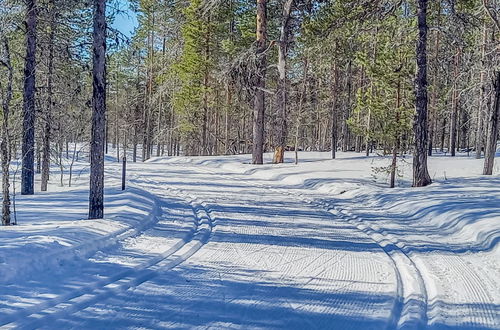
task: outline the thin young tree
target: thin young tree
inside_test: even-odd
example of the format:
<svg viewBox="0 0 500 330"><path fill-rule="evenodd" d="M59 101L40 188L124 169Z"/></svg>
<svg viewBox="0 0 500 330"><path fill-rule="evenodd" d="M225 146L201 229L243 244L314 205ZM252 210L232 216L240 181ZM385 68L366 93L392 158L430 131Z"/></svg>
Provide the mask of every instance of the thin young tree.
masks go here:
<svg viewBox="0 0 500 330"><path fill-rule="evenodd" d="M415 95L416 115L414 124L415 146L413 161L413 187L420 187L428 185L432 182L428 172L427 163L427 107L428 103L427 88L427 34L428 30L427 23L427 12L428 0L417 0L418 39L416 46L416 52L417 70L415 84Z"/></svg>
<svg viewBox="0 0 500 330"><path fill-rule="evenodd" d="M89 206L89 219L98 219L103 218L104 210L104 154L105 132L106 92L106 84L105 80L106 70L106 21L105 17L106 9L106 0L94 0L93 44L93 69L92 122L90 152L90 183Z"/></svg>
<svg viewBox="0 0 500 330"><path fill-rule="evenodd" d="M37 15L36 0L26 0L26 52L24 74L23 105L23 126L22 149L22 163L21 186L21 195L30 195L34 194L34 154L35 132L35 88L36 66L36 39Z"/></svg>

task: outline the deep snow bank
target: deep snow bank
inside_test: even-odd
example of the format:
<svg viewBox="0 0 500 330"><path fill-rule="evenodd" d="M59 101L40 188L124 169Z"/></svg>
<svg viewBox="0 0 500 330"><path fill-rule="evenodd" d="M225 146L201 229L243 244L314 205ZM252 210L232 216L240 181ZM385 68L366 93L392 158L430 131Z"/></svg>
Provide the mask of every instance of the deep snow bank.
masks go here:
<svg viewBox="0 0 500 330"><path fill-rule="evenodd" d="M54 272L67 261L77 258L83 258L97 251L113 244L117 239L139 232L140 228L155 220L157 210L154 196L142 190L135 188L129 188L123 192L116 187L111 187L105 191L105 218L100 220L86 220L88 205L88 190L82 187L65 191L42 193L31 196L18 196L16 202L18 226L3 227L0 231L0 283L5 284L14 280L19 281L19 277L28 278L35 276L37 272L50 270Z"/></svg>

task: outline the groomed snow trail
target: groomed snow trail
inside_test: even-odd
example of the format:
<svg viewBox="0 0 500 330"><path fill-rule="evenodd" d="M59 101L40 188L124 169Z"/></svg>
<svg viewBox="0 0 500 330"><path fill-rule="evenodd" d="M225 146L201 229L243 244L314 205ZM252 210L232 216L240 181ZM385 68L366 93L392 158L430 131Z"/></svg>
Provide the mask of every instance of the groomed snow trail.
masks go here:
<svg viewBox="0 0 500 330"><path fill-rule="evenodd" d="M349 223L316 206L305 203L299 196L295 197L234 179L224 180L220 177L208 174L196 166L151 164L136 171L131 167L132 182L160 197L175 196L195 205L200 207L210 223L196 251L192 251L174 264L164 267L154 264L155 268L134 265L132 280L128 276L108 284L80 292L84 294L58 303L11 324L23 328L113 328L132 327L155 328L191 328L195 327L232 328L290 328L325 329L334 325L339 329L382 329L394 323L393 316L397 304L398 281L391 259L372 239Z"/></svg>
<svg viewBox="0 0 500 330"><path fill-rule="evenodd" d="M329 208L332 213L350 222L369 236L381 246L393 260L400 279L401 310L398 315L397 328L466 329L500 329L500 248L497 244L500 240L500 211L498 207L500 200L499 177L469 177L476 171L472 168L470 159L461 159L459 164L451 158L434 159L440 166L430 168L441 172L443 168L457 174L458 179L448 180L444 171L444 180L424 189L383 189L373 187L373 179L367 179L368 168L364 169L364 175L357 174L365 167L383 159L372 159L357 156L348 160L315 162L297 167L286 165L279 169L270 170L270 165L262 167L239 166L223 161L218 165L216 161L196 161L216 166L220 174L229 171L241 179L280 185L296 194L304 194L314 204ZM327 190L330 194L320 193ZM344 198L339 197L348 192Z"/></svg>
<svg viewBox="0 0 500 330"><path fill-rule="evenodd" d="M498 266L498 230L477 231L483 238L468 242L464 252L457 249L470 232L466 224L454 228L455 219L440 224L417 213L409 216L408 206L398 209L413 198L391 198L389 207L381 202L386 196L355 194L346 198L343 193L327 194L311 187L304 176L316 175L321 182L321 172L314 172L314 163L297 167L286 165L273 169L274 173L266 177L267 166L246 168L233 160L227 167L222 160L180 158L142 164L129 164L129 182L155 200L147 221L133 229L122 229L109 237L110 242L89 250L83 259L67 260L55 274L48 272L0 292L0 299L7 301L4 306L0 305L0 328L43 329L108 329L112 328L175 329L209 328L218 329L470 329L490 330L500 329L499 312L500 288ZM455 190L438 189L441 199L449 199L457 195ZM456 243L445 244L447 239Z"/></svg>
<svg viewBox="0 0 500 330"><path fill-rule="evenodd" d="M160 270L172 268L193 254L209 236L211 229L211 222L193 202L191 211L183 200L169 200L168 202L156 201L151 215L144 225L139 227L142 231L132 232L116 232L114 236L108 238L112 243L91 256L89 260L80 264L76 261L63 266L61 274L48 274L28 280L28 286L31 286L32 296L25 296L16 303L9 306L11 312L0 320L5 327L37 328L46 324L51 320L61 318L114 294L140 284L157 275ZM45 292L41 294L37 290L56 290L60 292ZM55 283L47 287L46 283ZM44 276L51 276L50 280Z"/></svg>

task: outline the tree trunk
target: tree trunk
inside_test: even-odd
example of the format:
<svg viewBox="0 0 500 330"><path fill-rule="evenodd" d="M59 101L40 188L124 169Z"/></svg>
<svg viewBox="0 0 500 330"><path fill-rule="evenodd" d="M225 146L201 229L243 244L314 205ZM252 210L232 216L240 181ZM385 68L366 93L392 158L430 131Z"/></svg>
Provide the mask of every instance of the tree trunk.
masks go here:
<svg viewBox="0 0 500 330"><path fill-rule="evenodd" d="M105 17L106 9L106 0L94 0L93 50L93 106L92 121L90 165L90 184L89 207L89 219L98 219L103 218L104 212L104 204L103 200L104 194L104 155L105 123L106 101L106 83L105 79L106 71L106 21Z"/></svg>
<svg viewBox="0 0 500 330"><path fill-rule="evenodd" d="M149 159L150 158L151 142L150 136L151 126L151 108L149 104L146 104L145 114L144 125L144 131L142 151L142 160L143 162Z"/></svg>
<svg viewBox="0 0 500 330"><path fill-rule="evenodd" d="M398 132L396 132L394 138L392 154L392 160L390 178L390 188L395 188L395 181L397 169L397 157L400 146L400 137ZM399 123L400 119L400 115L399 110L401 103L401 84L398 80L397 84L396 95L396 102L395 106L396 110L396 123Z"/></svg>
<svg viewBox="0 0 500 330"><path fill-rule="evenodd" d="M333 65L333 76L332 89L331 94L332 100L331 107L332 105L331 114L331 153L332 159L336 159L337 141L337 116L338 94L337 96L338 90L338 68L336 62Z"/></svg>
<svg viewBox="0 0 500 330"><path fill-rule="evenodd" d="M232 107L232 91L230 86L228 82L226 89L226 102L225 121L224 126L225 124L225 153L226 155L230 154L229 137L229 113Z"/></svg>
<svg viewBox="0 0 500 330"><path fill-rule="evenodd" d="M174 156L175 154L175 136L174 132L175 124L175 115L174 108L170 106L169 128L169 141L168 152L168 156Z"/></svg>
<svg viewBox="0 0 500 330"><path fill-rule="evenodd" d="M42 156L41 191L47 191L50 171L50 145L52 116L53 90L54 49L56 23L55 19L56 19L54 0L50 0L50 20L49 47L47 91L47 106L46 110L43 137Z"/></svg>
<svg viewBox="0 0 500 330"><path fill-rule="evenodd" d="M5 53L5 60L0 60L0 64L6 68L8 72L6 91L3 95L2 110L3 110L2 131L2 139L0 144L2 175L2 225L11 225L10 208L11 203L10 198L10 181L9 172L11 156L9 126L10 104L13 93L13 68L11 64L9 47L6 37L3 42Z"/></svg>
<svg viewBox="0 0 500 330"><path fill-rule="evenodd" d="M22 195L30 195L34 194L34 147L35 113L35 86L36 64L35 55L36 57L36 39L37 17L36 0L27 0L26 23L26 53L24 73L23 108L23 116L22 159L21 192Z"/></svg>
<svg viewBox="0 0 500 330"><path fill-rule="evenodd" d="M257 72L255 73L254 98L253 123L253 139L252 162L254 164L263 164L264 130L265 99L266 73L267 60L265 55L267 40L267 0L257 0L257 17L256 40L257 48L256 52L257 62Z"/></svg>
<svg viewBox="0 0 500 330"><path fill-rule="evenodd" d="M210 44L211 34L210 28L206 30L205 39L205 47L204 52L205 66L203 76L203 104L202 127L201 138L202 142L201 147L202 148L201 153L203 155L209 155L209 130L208 126L209 116L209 85L210 79L209 75L210 73L209 62L211 54ZM210 16L207 19L207 24L210 25Z"/></svg>
<svg viewBox="0 0 500 330"><path fill-rule="evenodd" d="M157 123L157 146L156 157L159 157L161 154L162 143L163 143L162 135L160 134L162 126L162 118L163 106L163 102L162 95L160 94Z"/></svg>
<svg viewBox="0 0 500 330"><path fill-rule="evenodd" d="M294 150L295 154L295 164L298 164L298 156L299 142L300 126L301 126L303 106L306 100L307 94L308 67L309 61L307 55L304 61L304 68L302 85L302 89L300 97L298 106L296 123L295 136Z"/></svg>
<svg viewBox="0 0 500 330"><path fill-rule="evenodd" d="M346 100L344 115L342 123L342 151L345 152L349 150L350 144L350 131L348 126L347 121L350 115L350 111L352 95L352 62L353 61L349 60L346 74L347 96L347 102Z"/></svg>
<svg viewBox="0 0 500 330"><path fill-rule="evenodd" d="M497 71L495 79L493 82L494 91L495 91L494 105L491 111L488 125L489 129L487 137L487 142L485 152L485 157L483 173L485 175L492 175L495 155L496 151L499 128L500 105L499 107L500 99L500 71Z"/></svg>
<svg viewBox="0 0 500 330"><path fill-rule="evenodd" d="M37 141L36 144L36 174L40 174L41 172L41 145L40 147L41 142L39 141Z"/></svg>
<svg viewBox="0 0 500 330"><path fill-rule="evenodd" d="M469 126L468 128L469 119L467 111L466 112L463 108L460 112L460 116L459 135L459 139L458 150L462 149L463 150L467 148L468 138Z"/></svg>
<svg viewBox="0 0 500 330"><path fill-rule="evenodd" d="M147 69L147 83L145 87L144 105L143 110L144 108L144 130L142 152L142 160L143 162L151 158L152 142L152 126L151 122L152 118L153 93L154 71L153 64L154 66L154 32L155 18L154 11L151 15L151 29L148 33L148 52L147 57L148 61L146 71ZM148 23L149 21L149 14L148 16Z"/></svg>
<svg viewBox="0 0 500 330"><path fill-rule="evenodd" d="M481 49L481 63L482 69L480 73L480 88L479 105L477 110L476 121L475 143L476 155L476 159L480 159L482 151L483 145L483 115L485 103L486 87L485 85L486 81L486 70L487 66L486 61L486 44L488 39L487 36L487 25L485 21L483 28L482 42Z"/></svg>
<svg viewBox="0 0 500 330"><path fill-rule="evenodd" d="M420 187L428 185L432 182L428 172L427 163L427 106L428 102L427 91L427 52L426 48L427 44L427 10L428 0L418 0L418 38L416 48L417 70L415 85L416 109L416 115L414 124L415 144L415 148L413 160L413 187Z"/></svg>
<svg viewBox="0 0 500 330"><path fill-rule="evenodd" d="M443 117L441 133L440 140L440 151L443 152L444 152L445 145L446 129L447 124L446 119L446 117Z"/></svg>
<svg viewBox="0 0 500 330"><path fill-rule="evenodd" d="M118 64L117 64L115 76L115 85L116 83L115 90L115 111L114 134L114 143L116 150L116 157L118 164L121 160L120 159L120 145L119 122L119 80L118 73L120 72L120 68ZM106 122L107 127L109 123L108 121L107 121ZM108 141L106 138L106 146Z"/></svg>
<svg viewBox="0 0 500 330"><path fill-rule="evenodd" d="M365 153L366 157L368 157L370 153L370 149L371 137L370 135L371 131L371 124L372 118L371 107L368 107L367 122L366 134L365 139ZM378 27L375 27L374 36L375 34L375 39L373 44L372 53L372 59L371 63L374 67L376 66L377 54L377 41ZM373 97L376 92L375 87L372 80L370 80L370 92L372 96Z"/></svg>
<svg viewBox="0 0 500 330"><path fill-rule="evenodd" d="M454 80L452 98L452 111L450 123L450 147L449 149L451 156L455 156L456 149L457 143L457 132L458 110L458 77L459 63L459 59L460 49L455 56L454 61Z"/></svg>
<svg viewBox="0 0 500 330"><path fill-rule="evenodd" d="M105 154L108 154L108 150L109 146L108 147L109 137L109 132L108 121L106 117L105 134L105 140L104 142ZM107 118L107 115L106 116Z"/></svg>
<svg viewBox="0 0 500 330"><path fill-rule="evenodd" d="M278 85L276 95L276 103L278 115L277 126L277 137L275 153L273 161L275 163L283 163L284 159L284 152L286 145L287 135L288 131L287 126L287 113L288 91L288 81L287 76L288 72L287 61L289 44L291 13L293 2L293 0L286 0L283 6L280 33L280 39L278 45L278 71L279 75L278 80Z"/></svg>
<svg viewBox="0 0 500 330"><path fill-rule="evenodd" d="M435 128L437 124L437 120L438 88L438 76L439 72L438 67L439 56L440 40L440 31L436 31L435 47L434 60L434 73L432 90L431 99L431 105L429 115L429 127L428 150L428 156L432 156L433 151L434 135ZM440 13L441 9L438 5L438 23L440 20Z"/></svg>
<svg viewBox="0 0 500 330"><path fill-rule="evenodd" d="M149 126L148 128L149 122L149 107L147 103L148 95L149 77L147 78L148 82L145 86L144 90L144 94L142 110L143 110L142 117L142 124L141 128L142 134L142 151L141 155L142 155L141 161L143 162L147 160L148 137L147 138L148 134ZM147 75L149 75L149 69L147 69Z"/></svg>
<svg viewBox="0 0 500 330"><path fill-rule="evenodd" d="M64 185L64 175L63 156L63 149L64 151L63 144L63 138L62 133L60 130L57 145L57 152L59 169L60 177L60 186L63 187Z"/></svg>

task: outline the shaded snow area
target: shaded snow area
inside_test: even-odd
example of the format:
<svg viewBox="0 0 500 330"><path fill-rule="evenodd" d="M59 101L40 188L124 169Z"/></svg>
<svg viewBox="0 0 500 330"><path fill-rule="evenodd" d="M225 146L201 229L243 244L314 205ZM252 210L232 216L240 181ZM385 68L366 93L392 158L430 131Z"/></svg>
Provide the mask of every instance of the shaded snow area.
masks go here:
<svg viewBox="0 0 500 330"><path fill-rule="evenodd" d="M434 183L426 188L410 188L411 159L401 160L398 187L387 189L387 174L376 170L389 165L390 159L378 156L364 157L354 153L340 153L338 160L329 160L329 153L299 153L299 165L293 164L293 153L287 154L286 164L249 165L250 155L218 157L167 157L128 165L128 188L124 193L119 190L120 164L108 160L106 166L107 182L105 220L86 221L88 189L86 176L82 173L73 188L50 187L50 192L16 198L18 226L0 228L0 327L28 329L95 329L130 328L153 329L173 328L254 329L500 329L500 176L480 176L483 161L465 157L436 156L431 158L429 167Z"/></svg>

